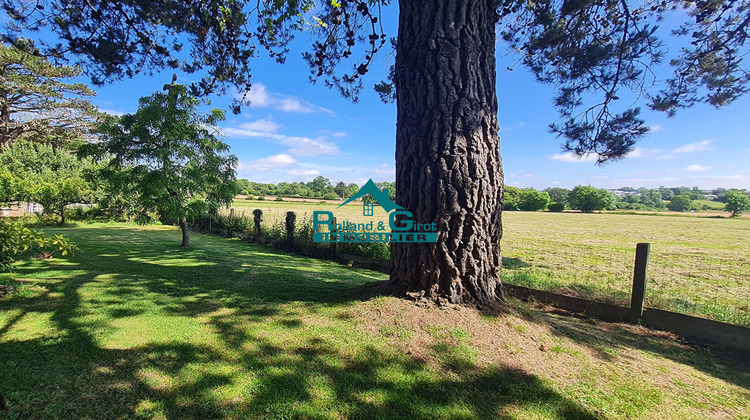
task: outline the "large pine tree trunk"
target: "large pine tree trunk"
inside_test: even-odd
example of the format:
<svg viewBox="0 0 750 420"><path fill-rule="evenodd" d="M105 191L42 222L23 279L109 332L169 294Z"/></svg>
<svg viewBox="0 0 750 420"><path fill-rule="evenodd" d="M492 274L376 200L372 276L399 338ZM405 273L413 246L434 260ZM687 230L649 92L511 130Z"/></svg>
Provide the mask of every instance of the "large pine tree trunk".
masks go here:
<svg viewBox="0 0 750 420"><path fill-rule="evenodd" d="M396 148L396 202L411 212L419 223L437 222L438 242L434 244L392 244L391 283L397 293L424 291L427 297L456 303L483 306L495 302L499 294L501 258L500 251L503 178L498 136L495 49L495 0L399 0L400 14L396 61L397 119Z"/></svg>

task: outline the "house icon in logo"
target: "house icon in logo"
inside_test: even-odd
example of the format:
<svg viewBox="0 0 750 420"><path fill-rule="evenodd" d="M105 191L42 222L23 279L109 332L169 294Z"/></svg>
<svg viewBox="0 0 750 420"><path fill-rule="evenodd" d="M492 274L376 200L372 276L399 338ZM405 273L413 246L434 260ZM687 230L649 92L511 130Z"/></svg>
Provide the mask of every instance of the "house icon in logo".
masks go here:
<svg viewBox="0 0 750 420"><path fill-rule="evenodd" d="M376 202L388 213L396 209L402 209L402 207L390 200L388 190L384 189L382 190L376 186L374 182L370 179L362 186L358 192L338 206L339 207L343 206L366 195L371 195ZM368 216L373 216L374 205L371 203L363 203L363 215Z"/></svg>

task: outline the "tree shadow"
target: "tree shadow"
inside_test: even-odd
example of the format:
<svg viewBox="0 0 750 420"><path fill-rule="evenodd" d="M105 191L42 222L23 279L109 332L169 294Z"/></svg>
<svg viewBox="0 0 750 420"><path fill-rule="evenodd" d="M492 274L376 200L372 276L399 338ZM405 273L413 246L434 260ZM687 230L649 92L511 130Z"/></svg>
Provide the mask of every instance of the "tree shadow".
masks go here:
<svg viewBox="0 0 750 420"><path fill-rule="evenodd" d="M588 347L600 358L607 361L614 361L623 350L632 349L666 358L683 365L689 366L716 378L739 386L750 391L750 363L745 356L734 351L718 347L709 347L679 339L670 333L644 328L632 328L627 324L601 321L553 307L540 305L524 315L526 319L549 327L552 333L572 340Z"/></svg>
<svg viewBox="0 0 750 420"><path fill-rule="evenodd" d="M383 276L249 246L218 261L199 247L191 250L173 249L130 233L113 245L80 240L81 254L58 263L39 262L18 268L20 276L31 276L46 268L50 273L39 280L48 290L33 297L0 301L0 310L19 311L0 330L0 395L5 396L11 406L10 416L50 418L112 418L161 416L171 419L240 417L259 418L339 417L356 418L495 418L520 409L541 410L555 418L596 418L595 414L562 395L533 375L503 367L481 368L467 364L458 369L448 364L436 369L384 345L360 344L345 349L324 336L314 336L314 327L294 343L280 343L247 327L270 323L293 332L308 329L301 312L310 313L356 301L362 290ZM102 339L118 322L142 318L151 312L193 320L210 329L213 344L185 339L163 339L149 330L130 329L126 334L148 336L153 340L137 344ZM7 336L28 317L42 317L48 321L47 329L29 337ZM203 238L214 251L223 251L229 240ZM80 237L101 235L97 229L71 231ZM116 249L123 242L138 243L138 247Z"/></svg>

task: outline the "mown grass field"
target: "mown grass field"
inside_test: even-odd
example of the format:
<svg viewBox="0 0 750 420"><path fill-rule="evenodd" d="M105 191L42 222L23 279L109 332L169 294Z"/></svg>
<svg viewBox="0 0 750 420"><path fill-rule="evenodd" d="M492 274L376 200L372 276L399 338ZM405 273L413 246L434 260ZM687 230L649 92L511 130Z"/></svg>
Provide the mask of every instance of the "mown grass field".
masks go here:
<svg viewBox="0 0 750 420"><path fill-rule="evenodd" d="M19 292L0 299L0 393L11 407L0 415L10 418L103 419L313 418L318 419L369 418L581 418L750 418L750 366L681 344L669 335L634 326L579 320L510 300L501 313L483 313L467 308L425 308L408 301L384 297L364 301L360 296L367 287L384 279L386 275L265 249L239 240L194 234L192 249L179 249L180 231L173 227L96 224L45 231L65 234L81 248L75 256L22 262L15 273L0 274L0 284L14 284Z"/></svg>
<svg viewBox="0 0 750 420"><path fill-rule="evenodd" d="M627 305L630 295L635 247L638 242L652 243L647 292L647 305L750 327L750 218L683 217L674 215L600 214L533 212L504 212L503 252L505 260L504 280L511 283L550 290ZM250 214L255 207L264 210L264 224L282 223L286 211L296 211L300 220L310 219L314 210L330 210L340 219L355 221L368 221L374 218L362 216L362 205L349 205L339 208L334 204L323 204L317 201L306 202L237 200L234 206L236 212ZM387 222L386 214L376 208L374 220Z"/></svg>

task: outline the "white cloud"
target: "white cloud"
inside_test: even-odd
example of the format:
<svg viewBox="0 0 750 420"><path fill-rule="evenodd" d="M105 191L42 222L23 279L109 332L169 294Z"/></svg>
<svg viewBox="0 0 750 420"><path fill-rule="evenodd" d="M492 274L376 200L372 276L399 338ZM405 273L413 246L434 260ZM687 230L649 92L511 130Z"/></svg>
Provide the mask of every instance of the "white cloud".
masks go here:
<svg viewBox="0 0 750 420"><path fill-rule="evenodd" d="M286 175L297 177L306 180L311 180L315 177L321 174L318 170L290 170L286 172Z"/></svg>
<svg viewBox="0 0 750 420"><path fill-rule="evenodd" d="M563 162L594 162L598 159L596 154L587 154L582 157L580 157L572 153L563 153L561 154L551 155L550 159Z"/></svg>
<svg viewBox="0 0 750 420"><path fill-rule="evenodd" d="M499 128L499 132L507 133L508 132L513 131L514 128L522 128L526 125L526 121L520 121L520 122L506 126L503 126Z"/></svg>
<svg viewBox="0 0 750 420"><path fill-rule="evenodd" d="M695 172L706 171L711 169L711 167L695 164L683 168L683 171L690 172Z"/></svg>
<svg viewBox="0 0 750 420"><path fill-rule="evenodd" d="M298 165L303 168L316 169L325 172L361 172L361 168L352 166L347 167L345 166L341 166L325 165L316 163L306 162L302 162Z"/></svg>
<svg viewBox="0 0 750 420"><path fill-rule="evenodd" d="M255 83L249 90L244 93L244 101L245 105L252 107L266 107L270 105L270 100L269 95L264 85L260 83ZM242 95L239 95L240 99L242 99Z"/></svg>
<svg viewBox="0 0 750 420"><path fill-rule="evenodd" d="M746 174L735 174L719 176L706 175L702 173L693 173L680 176L670 176L639 178L617 179L610 183L612 187L627 185L638 187L655 188L659 186L682 185L698 186L703 189L711 189L719 187L728 188L747 188L750 183L750 176Z"/></svg>
<svg viewBox="0 0 750 420"><path fill-rule="evenodd" d="M271 120L270 116L265 119L260 119L253 122L242 123L238 128L245 130L256 131L266 133L276 133L281 126L275 122Z"/></svg>
<svg viewBox="0 0 750 420"><path fill-rule="evenodd" d="M673 149L671 153L690 153L702 151L707 151L715 149L711 144L714 140L704 140L699 142L687 144L683 146Z"/></svg>
<svg viewBox="0 0 750 420"><path fill-rule="evenodd" d="M243 138L267 138L275 140L281 145L289 147L286 153L296 156L307 156L330 155L340 154L340 151L336 145L323 137L312 138L296 136L289 136L278 134L262 132L255 130L239 128L225 128L223 131L226 135Z"/></svg>
<svg viewBox="0 0 750 420"><path fill-rule="evenodd" d="M332 135L334 137L344 137L348 136L348 133L346 132L333 132ZM749 150L750 152L750 149L748 149Z"/></svg>
<svg viewBox="0 0 750 420"><path fill-rule="evenodd" d="M334 111L318 106L299 98L269 91L263 84L258 82L253 84L249 90L243 93L234 93L236 98L242 100L245 105L255 108L271 107L284 112L297 113L305 113L322 112L334 115Z"/></svg>
<svg viewBox="0 0 750 420"><path fill-rule="evenodd" d="M662 126L658 125L654 125L648 127L651 133L652 132L659 132L664 130Z"/></svg>
<svg viewBox="0 0 750 420"><path fill-rule="evenodd" d="M124 112L116 110L110 109L99 108L99 111L110 115L117 116L121 116L125 114Z"/></svg>
<svg viewBox="0 0 750 420"><path fill-rule="evenodd" d="M626 157L631 158L643 158L653 156L663 152L659 149L647 149L636 147L631 152L626 155Z"/></svg>
<svg viewBox="0 0 750 420"><path fill-rule="evenodd" d="M241 162L238 169L240 170L255 171L266 171L275 168L293 166L299 162L288 154L279 154L260 159L257 159L248 164L243 163Z"/></svg>
<svg viewBox="0 0 750 420"><path fill-rule="evenodd" d="M383 164L378 167L371 170L370 172L375 175L390 175L390 176L395 178L395 168L391 167L390 168L388 164Z"/></svg>

